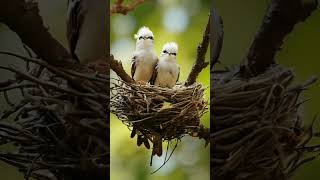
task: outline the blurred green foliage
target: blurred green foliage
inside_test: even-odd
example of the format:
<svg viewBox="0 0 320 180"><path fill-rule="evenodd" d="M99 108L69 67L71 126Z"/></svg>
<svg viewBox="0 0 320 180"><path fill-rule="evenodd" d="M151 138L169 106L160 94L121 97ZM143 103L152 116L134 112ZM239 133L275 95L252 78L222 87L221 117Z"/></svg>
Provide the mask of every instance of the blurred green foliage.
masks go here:
<svg viewBox="0 0 320 180"><path fill-rule="evenodd" d="M117 59L121 60L127 72L130 74L131 60L135 45L134 35L140 27L145 26L149 27L153 31L155 38L155 48L158 55L161 53L162 47L166 42L173 41L177 42L179 47L177 62L181 67L180 79L179 82L184 82L188 75L196 58L197 47L201 40L207 24L210 7L210 1L198 0L200 1L188 0L160 0L156 1L147 1L126 16L122 15L113 15L111 18L111 52ZM111 116L111 134L110 138L111 144L111 180L118 180L126 179L139 180L175 180L192 180L201 179L205 180L210 178L210 156L209 147L205 148L203 140L195 139L185 136L179 144L172 157L166 165L156 173L151 175L151 172L161 166L165 158L158 158L154 157L152 167L149 166L151 151L136 145L136 139L130 139L130 132L127 127L118 120L115 116ZM209 66L200 75L198 79L204 86L208 88L205 95L208 102L210 97L210 81ZM210 116L209 112L202 118L202 122L208 127L210 126L209 120ZM209 51L205 60L209 61ZM167 143L163 143L165 152ZM174 141L168 150L173 148ZM111 75L115 78L115 73Z"/></svg>

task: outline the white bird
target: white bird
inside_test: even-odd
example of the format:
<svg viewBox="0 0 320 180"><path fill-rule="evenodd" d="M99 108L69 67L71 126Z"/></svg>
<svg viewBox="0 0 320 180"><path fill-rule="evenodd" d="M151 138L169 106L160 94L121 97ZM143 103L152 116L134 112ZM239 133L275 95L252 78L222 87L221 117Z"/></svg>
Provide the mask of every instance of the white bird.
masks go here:
<svg viewBox="0 0 320 180"><path fill-rule="evenodd" d="M154 36L152 32L149 28L145 27L141 27L135 36L136 42L136 47L132 61L131 74L133 79L138 82L143 83L141 82L146 83L150 81L151 77L152 77L153 71L157 63L158 59L154 49Z"/></svg>
<svg viewBox="0 0 320 180"><path fill-rule="evenodd" d="M108 36L108 27L107 29L108 16L107 9L108 5L106 0L68 0L67 28L67 35L70 52L73 58L84 64L98 59L104 57L108 51L107 36Z"/></svg>
<svg viewBox="0 0 320 180"><path fill-rule="evenodd" d="M173 42L169 42L164 45L163 48L162 52L160 56L159 61L154 71L152 79L150 83L161 87L173 88L177 82L179 78L180 72L180 67L176 62L176 58L178 51L178 46L177 44Z"/></svg>

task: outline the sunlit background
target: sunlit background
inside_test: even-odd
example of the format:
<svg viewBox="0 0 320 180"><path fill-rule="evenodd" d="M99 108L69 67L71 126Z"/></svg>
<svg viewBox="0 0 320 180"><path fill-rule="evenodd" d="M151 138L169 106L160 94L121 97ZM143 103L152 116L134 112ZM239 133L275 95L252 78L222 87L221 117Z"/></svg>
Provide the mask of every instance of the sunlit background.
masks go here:
<svg viewBox="0 0 320 180"><path fill-rule="evenodd" d="M130 74L131 65L131 61L135 47L135 42L134 35L140 27L145 26L149 27L153 31L155 38L155 48L158 55L160 54L163 44L170 41L177 42L179 47L177 62L181 68L180 78L179 82L185 81L191 69L196 57L197 47L201 40L207 24L210 7L210 0L150 0L126 15L113 15L111 18L111 52L115 58L121 60L126 71ZM164 156L161 158L154 157L152 168L149 164L151 155L151 151L142 146L137 147L135 139L130 138L130 132L126 126L119 120L115 116L111 116L111 134L110 138L111 146L111 180L118 180L128 179L137 180L210 180L210 156L209 147L204 148L205 142L196 138L184 137L173 154L170 160L157 172L151 175L151 173L163 164ZM209 67L201 73L198 79L207 89L206 98L209 102L209 88L210 82ZM202 123L209 128L209 111L202 119ZM167 143L163 143L163 150L165 153ZM209 53L208 51L206 60L209 61ZM117 77L113 72L112 77ZM174 148L171 145L169 149Z"/></svg>

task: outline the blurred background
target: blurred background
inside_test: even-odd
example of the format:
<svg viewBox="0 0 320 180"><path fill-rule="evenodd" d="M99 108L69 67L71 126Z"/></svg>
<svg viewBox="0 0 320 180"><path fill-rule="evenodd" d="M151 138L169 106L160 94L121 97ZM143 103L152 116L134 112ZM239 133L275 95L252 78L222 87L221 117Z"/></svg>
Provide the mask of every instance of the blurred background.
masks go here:
<svg viewBox="0 0 320 180"><path fill-rule="evenodd" d="M153 30L156 37L156 49L159 54L162 44L166 41L176 41L179 45L178 62L182 67L181 81L186 79L196 53L196 49L207 21L207 16L210 5L209 1L191 0L168 0L156 1L148 0L148 2L141 6L135 11L126 16L114 15L111 21L111 41L112 51L116 58L123 60L127 71L129 72L129 63L135 42L133 36L141 25L149 26ZM141 180L148 179L209 179L209 148L204 148L204 141L185 138L169 162L156 174L150 176L150 172L161 165L161 159L154 162L154 167L149 168L150 152L142 148L136 147L135 140L130 139L129 130L119 121L114 116L111 122L111 138L117 140L111 140L111 173L112 179L137 179ZM266 11L269 0L215 0L216 7L224 20L225 28L225 39L221 59L224 65L230 66L239 63L245 55ZM294 70L297 75L297 81L303 82L313 75L320 76L320 56L319 52L320 34L320 10L317 10L304 22L297 25L294 30L286 39L283 48L277 57L277 62ZM65 32L65 21L67 0L38 0L41 14L47 26L54 37L67 47ZM0 51L9 51L26 55L19 38L5 26L0 23ZM305 98L312 98L304 107L302 112L307 123L319 112L320 92L319 82L306 91ZM320 159L316 160L301 167L292 180L317 180L319 176ZM23 180L23 175L18 173L17 169L0 162L0 179L11 180ZM18 67L22 66L21 61L0 54L0 65L6 65L13 64ZM204 84L209 86L209 72L205 71L200 74L200 81ZM0 95L0 110L4 110L7 106ZM1 71L1 81L11 76ZM201 120L209 127L208 114ZM11 150L5 147L0 146L0 150ZM317 130L320 131L320 123L316 123Z"/></svg>
<svg viewBox="0 0 320 180"><path fill-rule="evenodd" d="M134 37L140 27L147 26L152 30L155 37L155 51L159 55L165 42L173 41L177 43L179 47L177 58L177 63L180 65L181 69L179 82L184 82L188 75L196 58L197 46L202 41L202 37L206 27L211 4L209 0L148 0L133 11L124 16L119 14L113 15L110 20L111 40L110 44L111 52L117 60L121 60L127 73L131 75L131 59L132 59L136 41ZM205 141L189 137L183 137L169 161L157 172L151 175L152 172L161 166L164 160L164 154L162 158L153 157L153 166L149 166L151 154L151 150L147 150L143 145L139 147L136 144L137 140L129 138L131 131L119 120L113 114L111 117L111 132L110 139L111 147L111 167L110 171L112 180L121 180L125 179L136 180L195 180L199 179L206 180L210 180L210 147L204 147ZM208 88L206 92L206 98L209 102L210 84L209 66L200 75L198 79L204 86ZM209 111L201 120L206 127L210 127L209 120ZM163 151L165 152L167 144L166 141L163 145ZM206 60L209 61L210 52L207 52ZM112 71L112 78L117 76ZM116 1L112 0L110 6ZM169 150L173 148L171 145Z"/></svg>
<svg viewBox="0 0 320 180"><path fill-rule="evenodd" d="M66 21L65 23L67 8L67 0L34 0L39 3L40 14L43 18L45 26L48 27L49 32L61 43L67 48L66 28ZM21 55L28 56L19 37L6 26L0 23L0 51L7 51ZM8 165L0 161L0 179L7 180L23 180L24 178L23 174L19 172L17 168ZM16 58L4 55L0 55L0 65L4 66L13 65L17 68L21 69L25 68L25 64L20 60ZM3 93L0 93L0 112L1 112L9 107L6 103L3 97ZM3 81L7 79L12 77L12 74L4 71L0 71L0 81ZM14 92L9 94L10 98L16 100L12 102L18 102L20 98L20 93ZM12 151L15 149L13 147L3 146L0 145L0 151Z"/></svg>
<svg viewBox="0 0 320 180"><path fill-rule="evenodd" d="M224 20L224 44L221 59L224 66L231 66L237 64L244 58L256 33L262 22L263 17L267 9L270 0L240 0L236 1L232 0L214 0L216 8ZM281 51L277 54L276 61L282 65L292 69L296 74L296 80L299 82L304 82L314 75L320 77L320 13L319 7L306 21L295 26L293 32L286 37ZM316 114L320 112L320 80L316 84L312 85L308 91L305 91L304 99L312 98L306 104L300 109L306 124L310 123ZM320 171L319 173L320 159L315 160L306 164L297 170L293 180L314 180L319 179ZM320 129L320 119L315 124L317 133ZM313 143L320 143L319 141Z"/></svg>

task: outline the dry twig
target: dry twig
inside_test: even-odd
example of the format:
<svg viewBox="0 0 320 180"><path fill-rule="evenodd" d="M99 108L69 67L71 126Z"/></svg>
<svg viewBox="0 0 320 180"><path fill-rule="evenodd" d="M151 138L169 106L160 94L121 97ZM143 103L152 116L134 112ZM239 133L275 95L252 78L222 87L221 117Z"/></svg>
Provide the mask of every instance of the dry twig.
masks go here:
<svg viewBox="0 0 320 180"><path fill-rule="evenodd" d="M147 0L132 0L130 4L126 6L126 5L123 4L123 0L117 0L111 8L110 11L110 16L114 14L119 13L125 15L129 12L134 10L137 7L145 2Z"/></svg>

